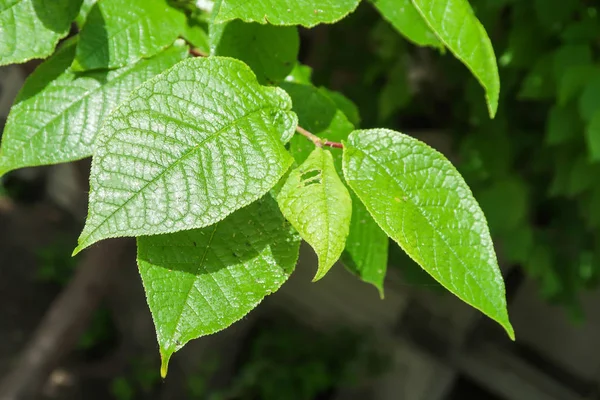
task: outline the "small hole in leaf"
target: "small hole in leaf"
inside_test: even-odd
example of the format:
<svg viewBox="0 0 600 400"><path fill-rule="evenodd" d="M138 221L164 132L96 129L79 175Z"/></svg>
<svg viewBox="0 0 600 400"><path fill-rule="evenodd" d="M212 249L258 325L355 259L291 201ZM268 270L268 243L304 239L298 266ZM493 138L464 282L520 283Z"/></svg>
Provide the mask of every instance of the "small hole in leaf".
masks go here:
<svg viewBox="0 0 600 400"><path fill-rule="evenodd" d="M311 170L304 172L301 176L302 185L307 186L321 183L321 170L315 169Z"/></svg>

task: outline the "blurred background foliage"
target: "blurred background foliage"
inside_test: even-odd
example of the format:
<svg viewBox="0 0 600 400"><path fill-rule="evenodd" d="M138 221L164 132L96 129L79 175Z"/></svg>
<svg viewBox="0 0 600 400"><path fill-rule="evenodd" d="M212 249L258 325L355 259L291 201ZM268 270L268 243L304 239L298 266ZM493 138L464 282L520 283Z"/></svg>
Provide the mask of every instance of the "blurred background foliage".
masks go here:
<svg viewBox="0 0 600 400"><path fill-rule="evenodd" d="M579 293L597 285L600 269L600 192L600 70L597 62L600 44L599 6L592 1L576 0L470 0L473 8L490 35L498 59L502 86L499 111L494 121L489 119L481 88L465 67L450 55L433 48L419 48L405 40L366 3L347 19L314 33L312 43L304 47L306 60L314 68L313 83L343 92L359 106L363 127L385 126L421 137L446 154L464 175L485 212L504 268L519 266L526 275L539 281L541 294L548 301L564 305L575 320L583 319L578 299ZM428 280L408 263L397 260L403 254L391 249L391 264L409 265L405 272L415 283Z"/></svg>

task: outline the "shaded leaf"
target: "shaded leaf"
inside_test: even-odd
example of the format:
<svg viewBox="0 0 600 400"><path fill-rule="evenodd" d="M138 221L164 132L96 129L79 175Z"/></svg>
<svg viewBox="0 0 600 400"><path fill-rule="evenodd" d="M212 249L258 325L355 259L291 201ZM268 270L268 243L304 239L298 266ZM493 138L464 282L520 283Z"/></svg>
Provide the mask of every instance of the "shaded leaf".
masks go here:
<svg viewBox="0 0 600 400"><path fill-rule="evenodd" d="M255 201L271 189L287 171L293 160L282 144L293 134L297 121L296 117L290 110L291 102L284 90L260 86L251 70L238 60L216 57L186 60L141 86L111 114L104 126L100 142L95 152L90 179L91 186L89 214L76 253L94 242L110 237L151 235L205 227L214 224L233 212Z"/></svg>
<svg viewBox="0 0 600 400"><path fill-rule="evenodd" d="M277 195L277 201L283 214L286 218L299 233L302 238L314 248L319 260L318 270L314 280L321 279L340 257L344 249L349 230L352 208L352 202L348 191L336 172L332 156L330 151L317 147L300 167L291 171L284 184Z"/></svg>
<svg viewBox="0 0 600 400"><path fill-rule="evenodd" d="M577 137L581 126L581 123L577 112L570 107L566 107L554 106L550 111L547 119L546 134L545 140L548 145L558 145Z"/></svg>
<svg viewBox="0 0 600 400"><path fill-rule="evenodd" d="M296 27L287 27L268 25L262 25L258 23L247 23L237 20L224 24L223 31L219 36L219 43L212 43L215 48L214 54L236 58L246 63L255 73L260 83L265 84L273 84L283 80L292 71L297 60L300 42L298 31Z"/></svg>
<svg viewBox="0 0 600 400"><path fill-rule="evenodd" d="M377 129L352 132L344 149L344 174L348 183L383 230L403 248L405 252L447 289L469 304L480 310L503 326L512 339L514 334L507 315L504 285L484 215L465 182L449 161L439 153L418 140L390 130Z"/></svg>
<svg viewBox="0 0 600 400"><path fill-rule="evenodd" d="M376 287L382 299L384 296L384 289L383 285L387 269L388 251L388 238L386 234L373 219L365 207L355 195L351 195L352 199L352 212L351 223L345 249L342 257L342 261L346 267L364 281L371 284Z"/></svg>
<svg viewBox="0 0 600 400"><path fill-rule="evenodd" d="M125 2L118 0L103 0L93 6L81 31L75 59L73 63L73 69L78 71L121 67L135 62L139 59L152 56L173 43L180 33L182 33L186 24L186 19L183 13L169 6L166 0L129 0Z"/></svg>
<svg viewBox="0 0 600 400"><path fill-rule="evenodd" d="M283 218L271 196L266 197L236 212L217 224L201 229L156 236L138 238L138 264L156 329L162 360L161 374L165 376L171 355L193 339L223 330L243 317L260 303L264 297L278 290L293 271L298 257L300 239Z"/></svg>
<svg viewBox="0 0 600 400"><path fill-rule="evenodd" d="M71 22L76 18L83 0L0 0L0 65L20 63L36 58L44 58L52 54L59 40L67 35L70 29Z"/></svg>
<svg viewBox="0 0 600 400"><path fill-rule="evenodd" d="M593 116L586 129L585 136L589 154L592 161L600 161L600 110L597 110Z"/></svg>
<svg viewBox="0 0 600 400"><path fill-rule="evenodd" d="M285 82L280 85L291 97L293 106L292 110L296 113L299 119L299 125L321 138L336 142L340 142L346 139L348 135L354 128L345 115L327 95L326 93L311 85L305 85L287 82ZM298 164L303 163L315 148L314 144L303 136L295 135L290 142L290 151ZM341 151L334 151L333 155L339 172L341 173Z"/></svg>

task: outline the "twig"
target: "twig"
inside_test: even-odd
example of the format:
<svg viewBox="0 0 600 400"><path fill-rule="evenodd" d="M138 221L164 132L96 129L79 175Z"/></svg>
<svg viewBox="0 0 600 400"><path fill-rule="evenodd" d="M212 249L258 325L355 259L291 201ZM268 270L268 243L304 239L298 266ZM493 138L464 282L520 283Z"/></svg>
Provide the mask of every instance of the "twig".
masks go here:
<svg viewBox="0 0 600 400"><path fill-rule="evenodd" d="M303 128L297 125L296 132L306 137L314 143L318 147L326 146L334 148L344 148L342 143L327 141L329 140L322 139Z"/></svg>

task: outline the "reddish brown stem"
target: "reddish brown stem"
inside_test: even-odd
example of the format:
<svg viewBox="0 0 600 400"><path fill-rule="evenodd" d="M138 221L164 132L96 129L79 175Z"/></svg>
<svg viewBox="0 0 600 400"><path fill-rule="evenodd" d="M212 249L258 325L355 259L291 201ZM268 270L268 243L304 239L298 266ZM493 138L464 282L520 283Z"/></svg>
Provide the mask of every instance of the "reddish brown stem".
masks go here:
<svg viewBox="0 0 600 400"><path fill-rule="evenodd" d="M334 148L344 148L342 143L327 141L329 140L322 139L303 128L297 125L296 131L307 138L311 141L318 147L326 146Z"/></svg>

